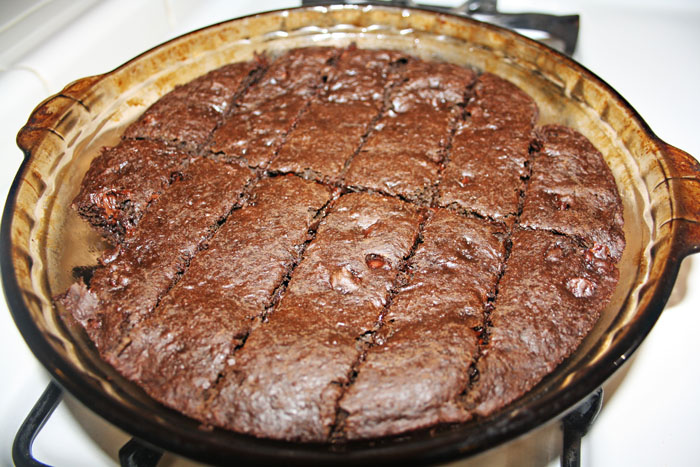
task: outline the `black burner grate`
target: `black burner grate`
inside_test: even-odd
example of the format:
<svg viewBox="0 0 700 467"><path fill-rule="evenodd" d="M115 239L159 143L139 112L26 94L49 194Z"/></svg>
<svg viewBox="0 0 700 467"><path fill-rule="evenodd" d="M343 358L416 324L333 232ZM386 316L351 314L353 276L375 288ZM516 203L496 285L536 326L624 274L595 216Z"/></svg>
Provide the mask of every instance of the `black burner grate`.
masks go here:
<svg viewBox="0 0 700 467"><path fill-rule="evenodd" d="M17 433L13 445L12 454L16 467L49 467L33 457L32 446L35 439L63 397L63 390L56 382L51 381L27 416ZM563 442L561 460L562 467L580 467L581 439L588 431L602 408L603 391L600 387L562 419ZM120 464L124 467L155 467L164 452L136 438L132 438L119 451Z"/></svg>

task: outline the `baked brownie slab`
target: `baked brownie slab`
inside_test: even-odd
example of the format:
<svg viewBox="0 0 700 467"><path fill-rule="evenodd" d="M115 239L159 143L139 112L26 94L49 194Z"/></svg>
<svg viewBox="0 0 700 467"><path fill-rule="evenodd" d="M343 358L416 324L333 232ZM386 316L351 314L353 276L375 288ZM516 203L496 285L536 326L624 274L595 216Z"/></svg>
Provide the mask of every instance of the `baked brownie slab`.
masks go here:
<svg viewBox="0 0 700 467"><path fill-rule="evenodd" d="M119 248L113 259L108 254L101 260L106 266L95 269L88 291L83 283L73 284L63 300L66 307L86 329L100 351L101 355L110 362L126 342L122 340L129 328L148 315L197 251L200 246L216 228L218 224L239 201L239 196L253 174L246 168L200 159L183 173L183 179L177 181L155 201L131 234Z"/></svg>
<svg viewBox="0 0 700 467"><path fill-rule="evenodd" d="M505 216L514 216L518 211L520 193L523 188L523 179L528 176L529 147L534 138L533 130L538 113L537 107L532 99L512 83L489 73L484 73L478 79L474 89L474 97L467 106L468 119L457 131L452 142L449 161L439 187L439 206L453 206L501 221Z"/></svg>
<svg viewBox="0 0 700 467"><path fill-rule="evenodd" d="M553 230L583 239L591 246L595 247L599 256L620 259L624 248L623 219L622 204L611 172L602 156L584 136L574 130L558 125L547 125L538 129L538 138L542 147L536 154L532 166L532 174L520 222L522 226Z"/></svg>
<svg viewBox="0 0 700 467"><path fill-rule="evenodd" d="M224 375L219 393L210 407L214 424L258 436L309 441L326 441L335 420L337 400L351 375L353 366L361 353L361 336L375 328L399 269L417 239L421 216L415 207L395 199L367 194L350 194L341 197L321 224L315 237L297 268L277 309L269 315L269 321L251 333L243 348L235 354L235 363Z"/></svg>
<svg viewBox="0 0 700 467"><path fill-rule="evenodd" d="M568 237L545 231L517 230L512 236L512 250L506 266L506 270L499 284L499 293L490 317L489 338L478 363L479 379L469 396L474 404L476 414L486 416L524 394L575 350L596 322L602 310L608 303L617 281L618 272L613 261L598 258L595 251L582 248L577 242Z"/></svg>
<svg viewBox="0 0 700 467"><path fill-rule="evenodd" d="M89 283L77 282L59 299L87 331L103 358L161 402L207 424L256 436L290 440L333 442L381 437L490 414L524 394L576 348L609 301L619 274L614 266L624 247L621 205L612 177L599 153L576 132L552 125L533 130L538 111L531 98L507 81L487 73L477 79L470 70L449 64L427 63L397 52L313 47L284 53L269 66L265 58L221 70L174 90L131 128L119 146L99 157L76 201L110 236L121 235L114 251L105 254ZM254 67L245 78L232 71L245 66Z"/></svg>
<svg viewBox="0 0 700 467"><path fill-rule="evenodd" d="M397 62L403 55L390 51L373 51L351 48L344 50L336 62L323 89L314 99L289 136L270 166L271 171L294 172L320 179L336 181L346 163L360 146L363 136L369 131L370 123L378 117L383 105L386 88L391 84Z"/></svg>
<svg viewBox="0 0 700 467"><path fill-rule="evenodd" d="M330 190L321 185L290 176L262 180L251 193L246 205L232 213L210 241L208 248L196 255L180 280L168 293L150 315L134 327L129 334L130 345L119 355L117 367L124 375L140 384L152 396L162 402L200 419L205 417L201 412L207 392L213 385L218 375L229 363L229 358L235 347L241 345L259 317L273 301L276 290L298 258L318 212L330 198Z"/></svg>
<svg viewBox="0 0 700 467"><path fill-rule="evenodd" d="M347 413L342 433L349 439L379 437L442 423L464 421L470 417L458 399L469 383L469 369L477 353L478 329L484 322L484 310L489 294L493 291L505 256L504 233L485 221L463 217L446 210L438 210L426 224L423 233L423 240L410 260L408 271L410 278L405 287L399 290L383 319L383 324L358 371L357 378L340 400L340 408Z"/></svg>
<svg viewBox="0 0 700 467"><path fill-rule="evenodd" d="M124 140L115 147L103 149L100 155L93 160L82 182L80 191L73 201L72 207L102 234L114 242L119 242L131 230L135 227L148 205L156 199L179 174L188 161L188 155L162 142L137 140Z"/></svg>
<svg viewBox="0 0 700 467"><path fill-rule="evenodd" d="M460 113L458 105L465 102L469 86L473 83L475 76L472 71L452 64L423 62L412 58L402 71L402 81L392 89L390 97L390 109L380 118L356 157L352 161L345 177L345 183L352 187L367 188L389 194L429 203L432 199L432 188L437 181L443 159L450 140L452 127Z"/></svg>
<svg viewBox="0 0 700 467"><path fill-rule="evenodd" d="M294 50L283 55L272 63L264 76L256 83L249 88L232 113L213 134L209 150L218 157L227 161L236 160L245 162L251 167L265 167L273 157L299 115L329 72L329 67L339 51L331 48L308 48Z"/></svg>
<svg viewBox="0 0 700 467"><path fill-rule="evenodd" d="M140 138L160 140L176 143L191 151L196 151L206 140L230 109L234 100L255 77L261 70L261 63L256 61L230 64L212 71L186 84L178 86L160 99L142 114L140 118L125 131L124 138Z"/></svg>

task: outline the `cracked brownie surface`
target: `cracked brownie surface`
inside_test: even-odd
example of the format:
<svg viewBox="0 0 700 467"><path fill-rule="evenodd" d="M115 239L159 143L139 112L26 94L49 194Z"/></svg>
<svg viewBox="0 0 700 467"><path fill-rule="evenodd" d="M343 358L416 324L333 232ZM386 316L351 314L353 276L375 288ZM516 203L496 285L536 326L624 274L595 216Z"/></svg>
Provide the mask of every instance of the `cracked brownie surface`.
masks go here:
<svg viewBox="0 0 700 467"><path fill-rule="evenodd" d="M275 156L291 129L329 73L331 62L336 58L338 50L326 48L312 48L289 52L271 63L264 71L261 77L249 87L237 103L231 114L211 135L208 151L222 160L242 162L251 167L265 167Z"/></svg>
<svg viewBox="0 0 700 467"><path fill-rule="evenodd" d="M91 276L79 280L57 299L68 319L81 322L102 358L160 402L206 424L260 437L320 443L377 438L491 415L530 390L577 348L610 300L618 279L617 263L624 249L622 204L612 175L602 156L582 134L560 125L537 126L538 105L519 88L498 76L447 63L427 62L396 51L313 47L221 67L167 93L128 128L119 144L103 150L92 162L72 207L115 246L105 251Z"/></svg>
<svg viewBox="0 0 700 467"><path fill-rule="evenodd" d="M457 66L443 63L437 64L411 60L400 70L397 84L390 89L385 111L376 123L356 157L351 162L345 176L345 183L352 187L369 189L419 202L430 203L434 186L437 182L443 160L452 135L452 129L461 113L459 109L467 100L468 88L474 80L474 73Z"/></svg>

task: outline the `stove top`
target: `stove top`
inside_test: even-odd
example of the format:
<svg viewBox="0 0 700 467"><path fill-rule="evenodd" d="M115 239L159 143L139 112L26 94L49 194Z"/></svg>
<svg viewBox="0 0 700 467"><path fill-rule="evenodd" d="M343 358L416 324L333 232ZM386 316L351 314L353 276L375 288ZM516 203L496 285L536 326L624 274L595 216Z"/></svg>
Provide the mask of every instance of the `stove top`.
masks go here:
<svg viewBox="0 0 700 467"><path fill-rule="evenodd" d="M75 79L108 71L155 45L199 27L259 11L295 6L301 1L154 0L149 2L119 2L112 0L29 0L0 3L0 147L3 161L0 173L0 196L3 203L23 155L15 143L16 134L38 103ZM699 157L700 143L696 114L700 104L700 62L696 46L700 41L700 3L690 0L620 0L602 1L511 0L498 2L500 11L536 11L582 15L576 59L621 93L663 140ZM695 456L700 404L696 389L700 384L700 340L695 337L700 326L700 259L691 257L685 260L669 303L653 330L628 363L604 385L604 409L583 442L582 465L611 466L687 465ZM34 454L39 461L58 466L118 466L118 450L131 437L109 424L67 395L34 443ZM48 374L34 358L15 327L4 301L0 301L0 373L7 376L0 390L0 465L11 465L11 445L17 429L50 380ZM559 424L555 422L506 445L455 465L558 465L562 440ZM192 466L192 462L168 454L160 465ZM426 4L457 5L461 0L421 0Z"/></svg>

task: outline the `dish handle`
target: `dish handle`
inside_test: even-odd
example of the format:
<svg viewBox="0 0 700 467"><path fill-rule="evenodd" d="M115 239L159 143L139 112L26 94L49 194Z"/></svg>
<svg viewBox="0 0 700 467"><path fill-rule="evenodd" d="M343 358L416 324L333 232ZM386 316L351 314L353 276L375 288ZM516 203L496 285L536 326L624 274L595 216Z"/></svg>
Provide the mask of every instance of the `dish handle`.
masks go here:
<svg viewBox="0 0 700 467"><path fill-rule="evenodd" d="M77 104L87 111L91 110L80 100L85 90L90 88L104 76L97 75L77 80L68 85L60 92L49 97L40 103L32 112L27 122L18 133L16 140L18 146L23 152L26 160L44 139L49 134L55 136L61 143L65 141L61 124L70 107Z"/></svg>
<svg viewBox="0 0 700 467"><path fill-rule="evenodd" d="M668 173L665 180L673 199L673 216L666 222L673 222L674 236L678 246L674 250L680 255L679 259L691 254L700 252L700 163L688 153L666 143L661 144L666 157Z"/></svg>

